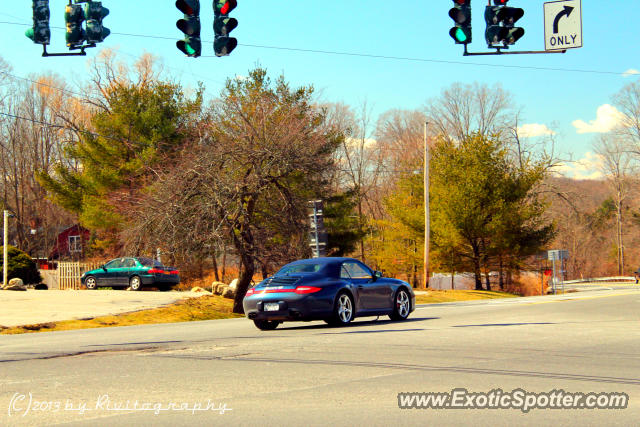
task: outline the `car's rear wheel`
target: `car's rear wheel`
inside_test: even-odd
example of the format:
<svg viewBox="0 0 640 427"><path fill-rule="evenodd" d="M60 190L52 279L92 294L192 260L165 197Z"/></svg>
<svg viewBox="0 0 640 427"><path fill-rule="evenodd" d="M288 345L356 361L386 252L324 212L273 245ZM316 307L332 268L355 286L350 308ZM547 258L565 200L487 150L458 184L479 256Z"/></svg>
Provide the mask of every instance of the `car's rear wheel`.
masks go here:
<svg viewBox="0 0 640 427"><path fill-rule="evenodd" d="M411 304L409 296L407 292L404 288L400 288L396 293L394 300L394 305L392 314L388 316L393 320L406 320L410 313Z"/></svg>
<svg viewBox="0 0 640 427"><path fill-rule="evenodd" d="M340 292L337 297L334 305L333 316L325 321L332 326L343 326L349 324L353 320L354 316L354 305L352 297L346 292Z"/></svg>
<svg viewBox="0 0 640 427"><path fill-rule="evenodd" d="M89 276L86 278L85 285L88 290L93 290L97 289L97 282L94 276Z"/></svg>
<svg viewBox="0 0 640 427"><path fill-rule="evenodd" d="M139 291L142 289L142 285L140 277L136 276L133 276L130 280L130 289L133 291Z"/></svg>
<svg viewBox="0 0 640 427"><path fill-rule="evenodd" d="M277 321L263 320L254 320L254 323L257 328L261 330L274 330L278 327L281 322Z"/></svg>

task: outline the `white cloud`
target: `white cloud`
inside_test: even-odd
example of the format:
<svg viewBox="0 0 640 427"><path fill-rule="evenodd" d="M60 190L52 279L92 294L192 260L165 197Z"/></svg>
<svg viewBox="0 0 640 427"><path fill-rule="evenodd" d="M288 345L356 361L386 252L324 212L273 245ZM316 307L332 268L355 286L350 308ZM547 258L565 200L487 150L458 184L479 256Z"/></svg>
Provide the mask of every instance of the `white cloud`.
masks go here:
<svg viewBox="0 0 640 427"><path fill-rule="evenodd" d="M608 104L605 104L597 108L596 119L588 122L587 124L584 120L576 120L571 124L575 127L578 134L593 133L607 133L614 129L623 120L624 115L613 106Z"/></svg>
<svg viewBox="0 0 640 427"><path fill-rule="evenodd" d="M584 158L574 162L562 163L554 171L566 177L578 180L594 180L603 179L604 177L602 170L604 162L602 156L587 151Z"/></svg>
<svg viewBox="0 0 640 427"><path fill-rule="evenodd" d="M363 145L363 149L370 149L374 148L377 144L377 140L369 138L365 138L364 140L357 138L346 138L345 142L347 146L351 149L359 149Z"/></svg>
<svg viewBox="0 0 640 427"><path fill-rule="evenodd" d="M626 78L631 76L640 74L640 70L634 69L629 69L623 73L622 76Z"/></svg>
<svg viewBox="0 0 640 427"><path fill-rule="evenodd" d="M550 129L544 124L537 124L525 124L517 129L519 136L524 138L541 136L546 135L555 135L555 132Z"/></svg>

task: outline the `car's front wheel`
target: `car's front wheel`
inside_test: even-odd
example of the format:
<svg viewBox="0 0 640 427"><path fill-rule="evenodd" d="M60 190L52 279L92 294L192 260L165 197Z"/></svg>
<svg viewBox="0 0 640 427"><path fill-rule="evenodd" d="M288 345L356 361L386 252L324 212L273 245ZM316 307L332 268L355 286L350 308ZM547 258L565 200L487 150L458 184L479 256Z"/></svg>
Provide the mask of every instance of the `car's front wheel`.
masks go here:
<svg viewBox="0 0 640 427"><path fill-rule="evenodd" d="M136 276L133 276L130 280L130 289L133 291L139 291L142 289L142 285L140 277Z"/></svg>
<svg viewBox="0 0 640 427"><path fill-rule="evenodd" d="M351 296L345 292L341 292L337 297L334 306L333 316L325 321L330 325L335 326L343 326L349 324L353 320L354 316L354 305L353 300Z"/></svg>
<svg viewBox="0 0 640 427"><path fill-rule="evenodd" d="M409 316L411 305L410 299L408 294L405 289L401 288L396 293L394 301L394 305L392 314L388 316L393 320L405 320Z"/></svg>
<svg viewBox="0 0 640 427"><path fill-rule="evenodd" d="M88 276L85 281L85 285L88 290L93 290L97 289L97 282L94 276Z"/></svg>
<svg viewBox="0 0 640 427"><path fill-rule="evenodd" d="M266 331L267 330L274 330L278 327L281 322L277 321L261 320L254 320L254 324L258 329Z"/></svg>

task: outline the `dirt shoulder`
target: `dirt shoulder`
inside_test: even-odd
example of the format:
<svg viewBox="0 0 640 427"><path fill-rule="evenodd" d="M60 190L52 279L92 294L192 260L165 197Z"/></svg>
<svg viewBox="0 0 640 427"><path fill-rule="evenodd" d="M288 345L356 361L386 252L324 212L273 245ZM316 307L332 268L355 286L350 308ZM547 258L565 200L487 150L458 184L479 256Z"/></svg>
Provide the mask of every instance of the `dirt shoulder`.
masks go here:
<svg viewBox="0 0 640 427"><path fill-rule="evenodd" d="M189 298L202 297L203 293L181 292L160 292L146 291L138 292L111 290L82 291L64 290L49 290L43 291L29 290L25 292L15 291L0 291L0 326L9 327L21 325L69 320L117 314L161 307Z"/></svg>

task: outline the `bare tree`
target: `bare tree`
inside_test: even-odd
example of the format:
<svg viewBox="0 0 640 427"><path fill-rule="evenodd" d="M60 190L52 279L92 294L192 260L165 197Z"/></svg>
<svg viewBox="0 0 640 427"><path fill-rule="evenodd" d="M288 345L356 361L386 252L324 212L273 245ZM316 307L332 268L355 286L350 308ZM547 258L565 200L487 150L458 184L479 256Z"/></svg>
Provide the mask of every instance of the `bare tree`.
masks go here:
<svg viewBox="0 0 640 427"><path fill-rule="evenodd" d="M474 132L486 137L500 135L506 130L513 127L516 115L511 94L503 89L500 85L490 86L477 83L467 84L454 83L449 89L444 89L439 97L430 101L425 108L428 121L433 124L437 133L444 137L458 142L468 139Z"/></svg>
<svg viewBox="0 0 640 427"><path fill-rule="evenodd" d="M623 215L625 204L629 195L629 191L636 166L631 155L628 141L625 141L622 136L610 135L603 135L595 142L595 152L600 155L603 161L602 170L605 175L609 187L613 194L613 202L615 207L616 227L616 238L617 254L618 274L622 275L624 271L625 262L623 235Z"/></svg>
<svg viewBox="0 0 640 427"><path fill-rule="evenodd" d="M357 112L342 104L335 104L328 107L330 122L344 133L345 137L335 155L338 168L336 176L337 191L353 191L356 196L356 207L360 229L366 229L368 221L367 217L374 218L382 216L383 208L378 192L383 179L383 171L386 163L385 154L375 137L370 108L364 101ZM360 241L359 257L364 261L366 259L364 237Z"/></svg>

